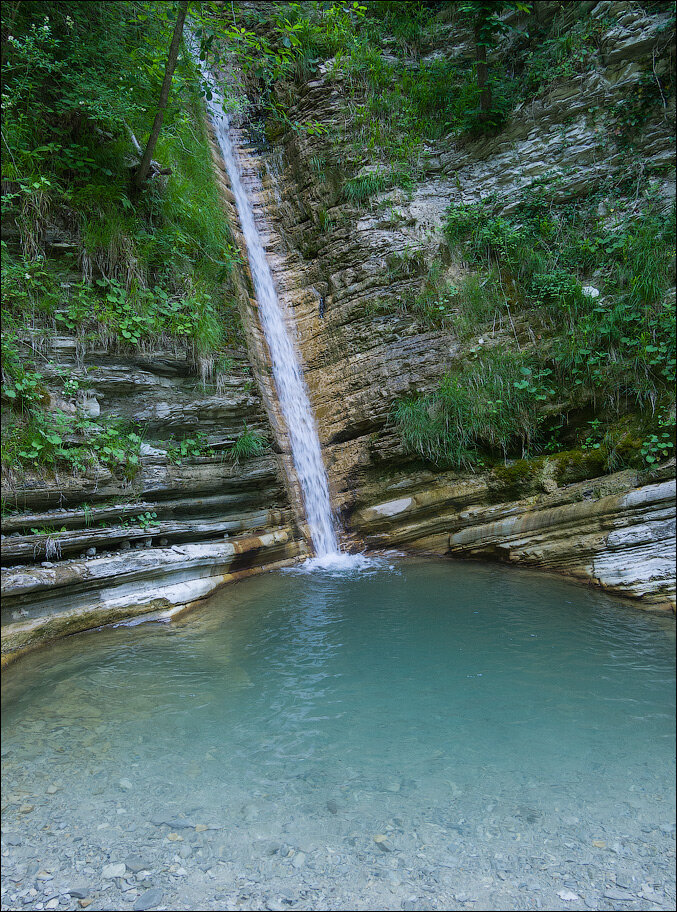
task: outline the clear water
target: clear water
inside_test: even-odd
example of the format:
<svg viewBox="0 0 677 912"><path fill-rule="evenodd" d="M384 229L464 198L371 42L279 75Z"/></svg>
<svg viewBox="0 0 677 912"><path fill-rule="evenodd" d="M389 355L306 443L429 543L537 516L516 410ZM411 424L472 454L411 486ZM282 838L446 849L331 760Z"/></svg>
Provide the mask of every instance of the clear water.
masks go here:
<svg viewBox="0 0 677 912"><path fill-rule="evenodd" d="M463 908L468 899L485 908L616 908L604 895L610 889L653 892L655 908L669 908L674 898L675 701L674 624L565 581L498 567L418 560L389 565L385 560L348 574L303 570L272 573L225 588L181 623L110 629L70 638L9 668L3 679L3 830L27 835L44 864L51 859L65 876L92 869L100 882L102 865L138 851L154 860L148 883L162 885L169 908L361 908ZM100 909L131 889L130 881L109 887ZM190 858L175 854L180 845L190 846ZM580 902L558 897L568 889ZM219 829L194 830L196 823Z"/></svg>
<svg viewBox="0 0 677 912"><path fill-rule="evenodd" d="M308 524L316 556L321 559L338 554L339 548L332 517L328 485L316 426L298 356L291 338L247 192L241 179L240 170L231 138L228 119L223 109L223 96L208 68L202 66L203 75L212 92L212 99L207 105L235 199L240 222L245 239L261 324L268 346L279 403L288 430L293 459L303 496Z"/></svg>

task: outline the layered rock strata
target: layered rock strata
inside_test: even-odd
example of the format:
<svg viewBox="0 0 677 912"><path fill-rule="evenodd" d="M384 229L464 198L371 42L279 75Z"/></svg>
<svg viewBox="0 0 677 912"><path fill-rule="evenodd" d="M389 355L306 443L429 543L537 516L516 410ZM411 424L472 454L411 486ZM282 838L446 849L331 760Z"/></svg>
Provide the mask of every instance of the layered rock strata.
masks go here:
<svg viewBox="0 0 677 912"><path fill-rule="evenodd" d="M98 348L83 351L75 337L55 336L40 340L44 363L41 368L53 405L99 418L134 422L143 429L139 469L132 476L100 467L73 474L64 471L35 473L6 472L3 485L2 553L2 661L54 637L150 613L179 611L232 579L298 559L305 549L283 481L279 458L274 452L236 462L228 451L246 426L270 439L272 435L246 352L234 350L228 376L202 381L197 366L185 351L162 350L132 355ZM61 393L63 372L80 384L80 401L65 401ZM180 456L181 440L199 438L204 456Z"/></svg>
<svg viewBox="0 0 677 912"><path fill-rule="evenodd" d="M649 112L631 156L613 140L613 111L638 89L647 70L668 53L669 17L665 12L652 13L621 3L586 4L600 35L599 67L558 81L514 112L507 127L495 137L458 142L452 137L426 149L420 163L423 175L409 192L397 189L377 193L363 206L352 204L342 190L347 161L362 175L370 170L346 138L340 150L325 138L340 136L350 116L344 77L327 61L306 83L295 87L290 120L320 124L327 131L287 131L274 148L259 150L266 167L262 185L253 189L254 207L267 224L267 243L280 298L293 316L335 503L355 547L363 545L425 547L438 553L502 558L569 573L639 599L647 607L674 608L674 532L674 507L662 486L657 508L648 487L636 473L613 502L600 505L585 495L585 485L554 482L553 502L535 506L518 490L496 503L495 480L442 472L431 465L425 468L405 454L393 428L393 406L401 396L430 392L451 368L483 346L531 347L538 344L539 316L529 306L470 341L448 329L429 329L396 303L418 287L431 263L443 261L451 279L468 271L463 262L450 262L440 230L447 207L494 196L508 213L546 174L556 202L576 201L633 169L651 174L667 205L674 197L674 98ZM450 24L435 52L473 56L467 35ZM462 536L459 510L477 506L480 510ZM534 14L545 20L561 10L559 4L538 3ZM525 39L518 28L501 52ZM600 478L593 489L608 485ZM573 518L564 509L570 502Z"/></svg>
<svg viewBox="0 0 677 912"><path fill-rule="evenodd" d="M286 565L305 552L290 527L280 527L271 532L238 537L226 542L194 543L129 552L83 561L73 560L36 568L13 567L3 571L3 615L12 619L2 627L2 664L13 660L26 650L52 639L115 622L128 622L132 619L167 619L194 605L221 585L267 569Z"/></svg>
<svg viewBox="0 0 677 912"><path fill-rule="evenodd" d="M412 483L409 488L400 481L396 497L356 510L352 523L359 536L373 547L396 546L467 558L495 559L564 573L636 600L640 607L652 609L675 609L675 482L674 477L642 484L635 471L628 471L567 485L511 501L496 502L495 477L483 475L471 481L449 477L436 479L434 485ZM547 470L540 478L548 479Z"/></svg>

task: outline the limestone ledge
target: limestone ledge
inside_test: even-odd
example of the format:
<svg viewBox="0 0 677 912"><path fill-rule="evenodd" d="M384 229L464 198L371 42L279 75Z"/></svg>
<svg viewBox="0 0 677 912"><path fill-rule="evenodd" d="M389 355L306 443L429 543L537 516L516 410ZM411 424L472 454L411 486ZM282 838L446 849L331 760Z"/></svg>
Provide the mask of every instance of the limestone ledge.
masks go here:
<svg viewBox="0 0 677 912"><path fill-rule="evenodd" d="M182 545L169 548L134 551L88 561L67 561L52 568L2 569L2 665L13 661L28 650L67 635L108 624L127 621L140 617L170 617L202 600L223 584L265 570L291 563L306 553L304 544L295 538L291 527L285 527L257 536L246 536L226 542Z"/></svg>
<svg viewBox="0 0 677 912"><path fill-rule="evenodd" d="M175 465L165 458L142 457L140 470L133 479L128 480L102 467L91 467L82 475L75 476L64 472L51 475L27 475L10 486L3 487L3 493L10 507L27 510L57 509L65 505L95 504L121 498L122 503L139 498L171 508L170 500L186 501L227 494L237 496L243 505L259 503L262 489L276 489L279 501L281 490L277 476L277 462L274 456L266 455L248 460L243 465L233 465L216 457L195 458L185 464Z"/></svg>
<svg viewBox="0 0 677 912"><path fill-rule="evenodd" d="M290 511L261 511L208 521L198 520L187 522L157 522L151 527L118 528L68 531L49 535L25 535L3 541L1 551L3 565L34 561L41 556L48 560L52 554L60 559L64 556L92 548L101 550L121 547L127 551L134 542L136 547L151 546L156 539L161 544L197 541L219 537L226 538L235 533L243 533L274 528L291 519Z"/></svg>
<svg viewBox="0 0 677 912"><path fill-rule="evenodd" d="M640 607L675 611L675 481L673 477L636 487L636 472L623 472L607 477L570 485L556 491L506 503L486 504L489 486L486 479L467 480L414 492L356 511L352 523L357 535L372 547L398 546L467 558L491 558L565 573L618 594L640 600Z"/></svg>

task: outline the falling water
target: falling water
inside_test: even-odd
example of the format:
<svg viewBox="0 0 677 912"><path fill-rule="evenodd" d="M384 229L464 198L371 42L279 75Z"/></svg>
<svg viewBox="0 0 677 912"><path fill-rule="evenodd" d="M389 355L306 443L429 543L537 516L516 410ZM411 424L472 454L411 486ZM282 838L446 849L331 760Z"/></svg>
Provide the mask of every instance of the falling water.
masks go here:
<svg viewBox="0 0 677 912"><path fill-rule="evenodd" d="M223 99L212 75L203 67L203 75L211 88L212 98L207 104L233 192L246 244L262 326L268 344L280 406L288 428L294 464L302 490L306 514L314 548L318 559L340 554L332 518L328 485L318 436L303 376L295 349L288 331L260 236L255 223L252 207L242 183L230 135L228 118L223 109Z"/></svg>

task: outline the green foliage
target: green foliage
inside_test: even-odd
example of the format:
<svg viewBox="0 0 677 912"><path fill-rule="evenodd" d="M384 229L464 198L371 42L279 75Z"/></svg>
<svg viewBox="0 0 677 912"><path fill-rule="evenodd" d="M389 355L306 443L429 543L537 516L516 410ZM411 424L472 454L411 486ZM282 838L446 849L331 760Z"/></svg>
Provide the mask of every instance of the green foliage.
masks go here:
<svg viewBox="0 0 677 912"><path fill-rule="evenodd" d="M477 127L480 104L476 77L466 60L443 53L420 58L423 51L433 49L439 26L439 4L422 2L394 3L380 1L364 3L278 3L273 23L264 11L247 7L238 11L244 22L259 34L256 50L249 40L233 50L249 79L256 78L255 92L265 103L269 120L268 136L279 129L270 120L319 136L324 131L344 159L346 147L355 151L355 160L363 159L366 150L377 165L368 175L349 176L343 196L358 203L383 190L399 186L410 190L413 176L425 166L426 146L452 133L472 132ZM343 95L348 116L341 131L332 124L292 124L287 113L294 100L293 80L306 80L324 63ZM512 104L512 81L494 75L491 80L495 108L482 124L484 130L503 122ZM503 21L492 15L497 29Z"/></svg>
<svg viewBox="0 0 677 912"><path fill-rule="evenodd" d="M179 464L186 459L211 455L211 449L204 434L199 433L189 436L184 436L180 441L168 444L167 449L168 458L175 464Z"/></svg>
<svg viewBox="0 0 677 912"><path fill-rule="evenodd" d="M599 419L592 419L589 424L589 428L586 436L581 445L582 450L600 449L604 438L604 433L602 429L602 421Z"/></svg>
<svg viewBox="0 0 677 912"><path fill-rule="evenodd" d="M348 200L359 201L366 199L375 194L385 189L387 185L387 179L385 174L379 171L373 171L363 175L354 177L346 181L344 188L344 194Z"/></svg>
<svg viewBox="0 0 677 912"><path fill-rule="evenodd" d="M230 281L231 270L238 258L214 181L197 73L186 55L180 60L164 125L155 153L171 176L154 179L140 197L132 190L130 165L135 163L129 132L134 131L142 140L154 113L148 99L157 98L174 17L171 4L143 3L26 2L3 5L3 221L18 228L21 253L2 246L2 398L9 415L3 431L2 466L15 470L66 470L77 473L97 464L130 476L138 469L140 437L134 430L68 413L53 407L29 340L58 329L77 336L80 344L95 342L130 349L152 349L165 343L190 349L197 360L206 357L218 361L225 346L242 338ZM57 256L44 244L47 230L66 240L65 254ZM63 380L63 396L74 399L82 384L77 378ZM77 268L82 279L72 279Z"/></svg>
<svg viewBox="0 0 677 912"><path fill-rule="evenodd" d="M474 32L477 44L488 49L494 48L498 41L499 36L505 33L509 27L502 15L507 10L515 10L520 12L527 13L531 11L531 3L515 2L507 2L507 0L465 0L459 4L459 11L469 22Z"/></svg>
<svg viewBox="0 0 677 912"><path fill-rule="evenodd" d="M675 445L675 415L674 410L671 415L665 411L657 416L657 432L648 434L641 444L641 456L647 465L651 465L663 459L667 458L674 453Z"/></svg>
<svg viewBox="0 0 677 912"><path fill-rule="evenodd" d="M42 381L42 374L27 368L22 364L13 364L11 369L3 367L2 399L12 408L18 408L22 413L32 411L40 407L48 395Z"/></svg>
<svg viewBox="0 0 677 912"><path fill-rule="evenodd" d="M39 409L27 415L10 420L3 430L2 451L2 466L14 470L64 469L73 473L83 473L88 467L99 466L122 472L127 477L132 477L138 469L141 438L137 432L107 418L105 427L102 423L56 410L47 414Z"/></svg>
<svg viewBox="0 0 677 912"><path fill-rule="evenodd" d="M518 210L510 217L493 214L490 205L461 206L450 209L444 231L450 245L460 247L470 264L491 269L508 291L514 305L539 308L553 338L549 354L556 376L565 391L577 387L618 408L629 399L641 406L666 394L675 377L675 304L664 297L674 275L674 213L667 212L649 192L642 208L633 209L609 232L596 212L557 208L552 202L551 192L542 184L529 193ZM602 297L590 298L583 293L582 279L591 262L603 270Z"/></svg>
<svg viewBox="0 0 677 912"><path fill-rule="evenodd" d="M665 98L674 94L674 75L671 68L662 81L653 68L648 68L641 76L630 92L624 93L610 110L610 132L621 150L632 150L642 135L642 129L654 111L657 105L665 103Z"/></svg>
<svg viewBox="0 0 677 912"><path fill-rule="evenodd" d="M549 386L549 370L536 368L521 357L500 349L484 352L459 375L447 376L437 390L425 396L401 401L394 407L394 418L407 449L429 460L459 468L471 468L482 464L482 452L501 452L505 457L517 446L524 457L535 443L541 419L538 405L554 393Z"/></svg>
<svg viewBox="0 0 677 912"><path fill-rule="evenodd" d="M602 17L594 18L584 15L572 24L566 23L565 17L560 15L556 17L551 26L549 36L540 40L536 36L525 58L520 83L519 97L523 99L530 99L553 84L592 70L598 62L602 34L608 26L608 22Z"/></svg>
<svg viewBox="0 0 677 912"><path fill-rule="evenodd" d="M474 367L446 380L433 394L399 403L395 415L406 448L432 460L465 467L478 463L482 449L508 452L520 441L525 452L538 445L537 432L543 404L556 393L572 405L592 402L594 408L605 408L620 416L628 408L640 410L646 428L643 446L643 460L662 458L671 450L670 430L658 426L654 411L655 403L674 403L675 361L675 303L666 293L674 279L675 219L649 187L641 204L623 210L610 230L597 212L597 200L587 206L563 206L554 202L556 183L542 182L526 194L520 207L508 217L493 210L491 202L450 208L444 230L447 241L476 270L445 290L445 317L460 335L472 336L491 322L493 329L512 319L511 309L531 308L530 323L550 340L523 366L533 374L511 379L510 392L528 394L528 402L515 400L493 388L514 370L514 356L484 353ZM611 471L635 460L641 441L596 415L582 444L584 451L599 451L601 469ZM598 269L600 297L587 296L583 289L586 273L592 264ZM479 370L491 358L493 366L489 374Z"/></svg>
<svg viewBox="0 0 677 912"><path fill-rule="evenodd" d="M389 255L387 259L388 273L390 280L394 282L399 281L420 275L424 273L426 269L424 256L421 250L412 249L408 245L401 253L397 252Z"/></svg>
<svg viewBox="0 0 677 912"><path fill-rule="evenodd" d="M245 423L242 431L235 442L228 451L228 454L236 464L241 461L261 455L265 451L266 443L265 437L258 431L250 428Z"/></svg>
<svg viewBox="0 0 677 912"><path fill-rule="evenodd" d="M154 527L158 527L159 523L157 519L157 513L154 511L146 511L146 512L131 518L130 522L136 524L140 525L144 532Z"/></svg>
<svg viewBox="0 0 677 912"><path fill-rule="evenodd" d="M27 2L3 5L3 155L3 218L18 227L24 257L12 256L2 248L3 315L25 313L28 306L35 322L56 320L61 328L128 345L148 347L154 340L183 342L197 353L218 351L226 342L242 338L229 276L238 257L219 199L205 129L198 75L189 56L180 59L161 137L154 153L172 175L154 179L139 198L129 182L134 161L129 133L133 131L142 139L154 114L147 100L158 96L169 36L174 23L173 4L111 2L94 7L88 3ZM83 282L63 288L64 258L44 257L47 228L73 239Z"/></svg>
<svg viewBox="0 0 677 912"><path fill-rule="evenodd" d="M505 318L509 318L509 307L498 271L493 269L487 272L473 272L461 278L457 285L450 286L445 309L453 314L452 324L455 332L460 336L471 336L481 327L491 325L492 329L500 328Z"/></svg>
<svg viewBox="0 0 677 912"><path fill-rule="evenodd" d="M401 166L382 170L374 170L346 180L343 190L345 198L354 202L364 201L379 192L396 187L401 187L406 190L411 190L413 186L413 177L410 169Z"/></svg>

